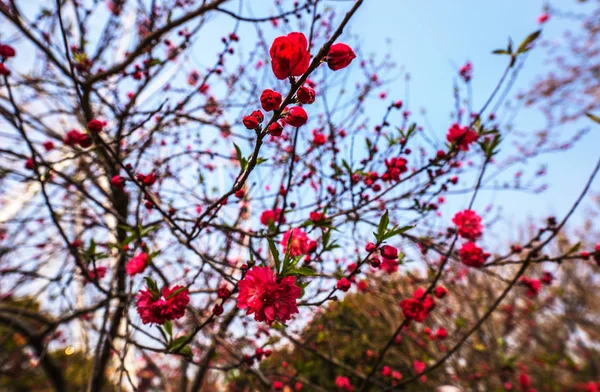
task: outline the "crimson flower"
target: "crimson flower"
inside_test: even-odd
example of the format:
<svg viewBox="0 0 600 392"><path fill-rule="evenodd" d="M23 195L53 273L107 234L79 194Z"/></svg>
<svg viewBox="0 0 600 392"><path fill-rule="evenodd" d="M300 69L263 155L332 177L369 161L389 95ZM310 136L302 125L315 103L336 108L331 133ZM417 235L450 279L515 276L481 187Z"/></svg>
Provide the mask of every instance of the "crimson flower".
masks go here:
<svg viewBox="0 0 600 392"><path fill-rule="evenodd" d="M278 122L273 122L268 128L269 134L275 137L281 136L283 130L283 126Z"/></svg>
<svg viewBox="0 0 600 392"><path fill-rule="evenodd" d="M354 52L351 47L342 43L332 44L327 57L327 63L330 69L334 71L347 67L352 61L356 56Z"/></svg>
<svg viewBox="0 0 600 392"><path fill-rule="evenodd" d="M294 127L299 127L305 124L308 120L308 116L305 110L302 107L296 106L290 109L284 113L284 119L286 123Z"/></svg>
<svg viewBox="0 0 600 392"><path fill-rule="evenodd" d="M304 34L296 32L292 32L286 36L282 36L275 39L270 49L270 53L272 69L276 77L281 80L285 79L291 76L301 76L306 72L309 66L310 54L308 51L308 43Z"/></svg>
<svg viewBox="0 0 600 392"><path fill-rule="evenodd" d="M476 244L472 242L468 242L463 245L459 251L459 255L462 263L468 266L478 268L482 266L485 262L485 256L483 250L476 245Z"/></svg>
<svg viewBox="0 0 600 392"><path fill-rule="evenodd" d="M413 297L401 301L400 304L404 317L408 319L413 320L417 322L423 322L428 316L435 306L435 303L432 297L429 295L426 296L421 300L425 292L421 287L414 292Z"/></svg>
<svg viewBox="0 0 600 392"><path fill-rule="evenodd" d="M286 223L285 216L282 216L282 210L279 208L277 208L273 210L267 210L263 211L260 217L260 221L263 225L267 226L271 224L275 224L280 218L281 216L281 223Z"/></svg>
<svg viewBox="0 0 600 392"><path fill-rule="evenodd" d="M295 228L287 231L284 235L280 243L284 251L287 249L289 241L289 251L291 256L294 257L307 254L315 249L317 245L315 241L311 240L302 229Z"/></svg>
<svg viewBox="0 0 600 392"><path fill-rule="evenodd" d="M281 94L277 92L270 89L265 89L261 94L260 99L262 108L267 112L279 109L282 102L282 98Z"/></svg>
<svg viewBox="0 0 600 392"><path fill-rule="evenodd" d="M273 271L268 267L257 267L255 266L247 272L243 279L238 284L239 292L237 305L239 309L246 309L246 315L254 314L254 319L260 322L264 321L270 325L273 321L277 320L283 323L291 319L292 314L298 313L296 301L302 294L302 290L295 284L296 278L291 276L286 277L278 281Z"/></svg>
<svg viewBox="0 0 600 392"><path fill-rule="evenodd" d="M310 104L314 103L316 95L315 90L309 87L303 86L298 89L296 97L297 97L298 102L302 103L303 104Z"/></svg>
<svg viewBox="0 0 600 392"><path fill-rule="evenodd" d="M483 227L481 223L481 217L474 211L468 209L463 211L456 213L452 220L452 221L458 228L458 233L461 237L469 240L474 241L479 238L482 234Z"/></svg>
<svg viewBox="0 0 600 392"><path fill-rule="evenodd" d="M144 252L141 252L128 261L126 265L126 273L131 276L141 273L146 269L148 262L148 254Z"/></svg>
<svg viewBox="0 0 600 392"><path fill-rule="evenodd" d="M447 139L449 143L455 143L460 150L465 151L469 151L469 145L473 142L477 140L478 136L476 132L466 126L462 127L456 123L449 128L447 135Z"/></svg>
<svg viewBox="0 0 600 392"><path fill-rule="evenodd" d="M348 377L342 376L337 376L335 382L337 388L341 390L349 391L353 391L354 389L352 386Z"/></svg>
<svg viewBox="0 0 600 392"><path fill-rule="evenodd" d="M92 132L97 133L101 132L104 127L105 125L106 127L106 123L107 122L96 119L92 119L92 120L88 122L88 129Z"/></svg>
<svg viewBox="0 0 600 392"><path fill-rule="evenodd" d="M153 323L162 325L167 321L182 318L190 299L188 289L181 286L177 285L170 289L165 286L162 290L162 296L158 293L153 293L148 289L140 291L137 296L137 311L142 320L143 324Z"/></svg>
<svg viewBox="0 0 600 392"><path fill-rule="evenodd" d="M336 288L344 292L346 292L350 289L351 285L350 281L346 278L342 278L337 282L336 287Z"/></svg>
<svg viewBox="0 0 600 392"><path fill-rule="evenodd" d="M16 53L15 49L11 46L3 44L0 44L0 57L8 58L13 57L17 54Z"/></svg>

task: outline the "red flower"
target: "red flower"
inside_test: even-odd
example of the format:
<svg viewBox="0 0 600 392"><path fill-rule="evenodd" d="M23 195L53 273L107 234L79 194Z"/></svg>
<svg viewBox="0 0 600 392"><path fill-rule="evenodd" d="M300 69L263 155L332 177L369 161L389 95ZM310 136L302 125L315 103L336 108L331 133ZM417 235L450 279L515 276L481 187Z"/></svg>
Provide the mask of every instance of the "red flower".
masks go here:
<svg viewBox="0 0 600 392"><path fill-rule="evenodd" d="M447 295L447 291L448 292L446 288L442 286L437 286L434 291L434 295L439 299L443 298Z"/></svg>
<svg viewBox="0 0 600 392"><path fill-rule="evenodd" d="M484 265L485 261L485 256L483 250L476 245L475 243L471 242L466 242L461 248L459 252L460 258L462 263L468 266L472 267L479 268Z"/></svg>
<svg viewBox="0 0 600 392"><path fill-rule="evenodd" d="M151 186L156 182L157 178L157 174L154 172L149 173L151 174L146 175L139 173L137 176L138 181L141 181L144 185L149 186Z"/></svg>
<svg viewBox="0 0 600 392"><path fill-rule="evenodd" d="M14 57L16 54L16 52L14 48L8 45L0 44L0 57L11 58L9 57Z"/></svg>
<svg viewBox="0 0 600 392"><path fill-rule="evenodd" d="M468 151L471 143L477 140L478 136L476 132L466 126L462 127L456 123L449 128L447 135L447 140L451 143L455 143L458 148L463 151Z"/></svg>
<svg viewBox="0 0 600 392"><path fill-rule="evenodd" d="M284 115L285 122L290 125L294 127L299 127L303 125L307 122L308 118L306 111L302 107L296 106L288 110Z"/></svg>
<svg viewBox="0 0 600 392"><path fill-rule="evenodd" d="M276 137L281 136L283 130L283 126L278 122L273 122L268 128L269 134Z"/></svg>
<svg viewBox="0 0 600 392"><path fill-rule="evenodd" d="M97 133L101 132L103 128L106 124L106 122L95 119L92 119L92 120L88 122L88 129L92 132Z"/></svg>
<svg viewBox="0 0 600 392"><path fill-rule="evenodd" d="M336 386L338 389L342 389L346 391L353 391L354 389L351 384L349 379L347 377L341 376L337 376L335 382Z"/></svg>
<svg viewBox="0 0 600 392"><path fill-rule="evenodd" d="M315 128L315 130L313 130L313 144L317 146L323 145L326 143L327 139L326 135L322 133L318 132Z"/></svg>
<svg viewBox="0 0 600 392"><path fill-rule="evenodd" d="M386 272L389 274L391 274L397 271L398 271L398 260L396 259L389 259L383 258L383 260L381 264L381 268Z"/></svg>
<svg viewBox="0 0 600 392"><path fill-rule="evenodd" d="M289 249L290 255L294 257L306 254L312 251L316 248L316 242L310 239L302 229L296 228L287 231L284 235L280 243L284 251L286 250L289 242Z"/></svg>
<svg viewBox="0 0 600 392"><path fill-rule="evenodd" d="M273 384L273 388L276 390L282 390L284 386L284 384L283 383L279 381L275 381Z"/></svg>
<svg viewBox="0 0 600 392"><path fill-rule="evenodd" d="M547 22L550 18L550 15L547 13L542 13L542 14L538 16L537 21L539 24L543 24Z"/></svg>
<svg viewBox="0 0 600 392"><path fill-rule="evenodd" d="M284 216L282 216L282 210L279 208L272 210L266 210L262 212L260 219L261 223L266 226L277 223L278 220L281 216L281 223L285 223L286 221Z"/></svg>
<svg viewBox="0 0 600 392"><path fill-rule="evenodd" d="M437 339L442 340L446 339L448 335L448 334L445 328L441 327L436 331L435 337L436 336Z"/></svg>
<svg viewBox="0 0 600 392"><path fill-rule="evenodd" d="M400 175L408 170L407 166L407 160L399 157L397 158L386 159L385 162L387 169L386 173L381 176L381 179L386 182L391 181L400 181Z"/></svg>
<svg viewBox="0 0 600 392"><path fill-rule="evenodd" d="M126 273L131 276L133 276L144 271L147 266L148 262L148 254L144 252L141 252L129 260L126 265Z"/></svg>
<svg viewBox="0 0 600 392"><path fill-rule="evenodd" d="M471 81L473 70L473 66L471 62L467 62L460 68L459 73L462 78L467 82Z"/></svg>
<svg viewBox="0 0 600 392"><path fill-rule="evenodd" d="M381 372L382 376L387 377L391 375L392 371L390 367L388 366L384 366Z"/></svg>
<svg viewBox="0 0 600 392"><path fill-rule="evenodd" d="M349 282L347 278L342 278L337 282L336 287L336 288L344 292L346 292L350 289L351 285L350 280Z"/></svg>
<svg viewBox="0 0 600 392"><path fill-rule="evenodd" d="M316 95L315 90L309 87L303 86L298 89L297 94L297 101L303 104L310 104L314 103Z"/></svg>
<svg viewBox="0 0 600 392"><path fill-rule="evenodd" d="M453 223L458 226L458 234L462 237L469 240L474 241L480 237L481 237L483 227L481 223L481 217L475 212L469 209L456 213L452 220Z"/></svg>
<svg viewBox="0 0 600 392"><path fill-rule="evenodd" d="M388 245L385 245L380 248L380 251L381 255L384 259L388 259L393 260L397 262L398 256L398 249L392 246Z"/></svg>
<svg viewBox="0 0 600 392"><path fill-rule="evenodd" d="M269 89L265 89L262 93L260 97L261 105L266 112L275 110L279 109L282 102L282 97L280 93L274 91Z"/></svg>
<svg viewBox="0 0 600 392"><path fill-rule="evenodd" d="M428 316L435 306L435 303L433 299L430 295L424 296L426 297L421 300L425 291L420 288L413 293L413 298L409 298L404 300L400 302L400 306L402 310L404 317L408 319L413 320L417 322L423 322Z"/></svg>
<svg viewBox="0 0 600 392"><path fill-rule="evenodd" d="M271 64L274 73L277 78L281 80L293 76L301 76L306 72L309 66L310 54L307 49L308 43L304 34L296 32L292 32L286 36L282 36L275 39L270 49Z"/></svg>
<svg viewBox="0 0 600 392"><path fill-rule="evenodd" d="M68 131L63 140L64 144L71 146L79 145L84 148L91 146L91 141L86 134L73 129L73 130Z"/></svg>
<svg viewBox="0 0 600 392"><path fill-rule="evenodd" d="M212 311L215 316L218 316L222 314L223 312L223 308L220 304L216 304L213 308L213 310Z"/></svg>
<svg viewBox="0 0 600 392"><path fill-rule="evenodd" d="M413 365L415 372L418 374L422 373L426 368L426 364L423 362L416 360L414 360Z"/></svg>
<svg viewBox="0 0 600 392"><path fill-rule="evenodd" d="M352 49L347 45L342 43L332 44L327 57L327 63L330 69L334 71L347 67L352 61L356 56Z"/></svg>
<svg viewBox="0 0 600 392"><path fill-rule="evenodd" d="M296 278L289 276L282 279L278 283L274 272L268 267L252 267L238 285L239 290L238 301L238 308L247 310L246 314L254 314L255 321L264 321L269 324L276 320L284 323L291 318L292 314L298 313L298 309L296 303L296 299L302 295L302 291L295 283Z"/></svg>
<svg viewBox="0 0 600 392"><path fill-rule="evenodd" d="M540 280L536 279L533 279L525 276L520 279L520 283L528 288L526 295L530 298L532 298L536 297L541 289L541 284Z"/></svg>
<svg viewBox="0 0 600 392"><path fill-rule="evenodd" d="M125 184L121 176L120 175L116 175L111 178L111 185L116 188L123 189L125 185Z"/></svg>
<svg viewBox="0 0 600 392"><path fill-rule="evenodd" d="M264 118L263 113L258 110L254 110L251 114L244 117L242 122L247 129L256 129L259 125L259 124L263 122Z"/></svg>
<svg viewBox="0 0 600 392"><path fill-rule="evenodd" d="M171 289L164 287L162 291L162 296L158 293L153 293L148 289L140 291L137 296L137 311L142 320L143 324L154 323L163 325L165 321L182 318L185 313L186 308L190 299L188 289L178 285Z"/></svg>
<svg viewBox="0 0 600 392"><path fill-rule="evenodd" d="M370 242L365 246L365 250L370 253L375 251L376 249L376 245L374 243Z"/></svg>
<svg viewBox="0 0 600 392"><path fill-rule="evenodd" d="M4 63L0 63L0 75L8 76L12 73L11 72L8 68L7 69Z"/></svg>
<svg viewBox="0 0 600 392"><path fill-rule="evenodd" d="M25 163L24 167L28 170L34 170L34 162L32 158L28 158Z"/></svg>
<svg viewBox="0 0 600 392"><path fill-rule="evenodd" d="M86 282L103 279L102 278L106 275L107 271L107 268L103 266L99 266L94 269L88 271L88 278L86 278Z"/></svg>
<svg viewBox="0 0 600 392"><path fill-rule="evenodd" d="M320 212L315 211L311 211L309 215L309 220L310 220L315 223L325 221L326 219L326 218L325 214Z"/></svg>

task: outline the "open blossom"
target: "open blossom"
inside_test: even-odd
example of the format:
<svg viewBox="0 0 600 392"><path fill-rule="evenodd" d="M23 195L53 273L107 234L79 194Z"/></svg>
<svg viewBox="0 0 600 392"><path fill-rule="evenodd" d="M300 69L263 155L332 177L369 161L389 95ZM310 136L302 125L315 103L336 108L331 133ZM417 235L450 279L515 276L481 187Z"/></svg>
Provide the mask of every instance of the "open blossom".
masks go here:
<svg viewBox="0 0 600 392"><path fill-rule="evenodd" d="M384 182L395 181L400 181L400 175L404 173L408 170L407 166L407 160L403 158L399 157L393 157L395 158L386 159L385 164L388 170L380 177Z"/></svg>
<svg viewBox="0 0 600 392"><path fill-rule="evenodd" d="M354 52L351 47L345 44L341 43L337 43L332 45L326 58L327 62L329 68L335 71L342 69L348 66L356 56Z"/></svg>
<svg viewBox="0 0 600 392"><path fill-rule="evenodd" d="M91 280L101 280L105 276L107 272L107 268L103 266L97 266L96 268L88 270L88 274L89 280L86 278L87 283Z"/></svg>
<svg viewBox="0 0 600 392"><path fill-rule="evenodd" d="M421 302L421 299L426 290L419 288L413 293L413 298L409 298L401 301L400 304L404 317L408 319L413 320L417 322L423 322L428 316L435 306L435 303L433 299L430 295L425 296Z"/></svg>
<svg viewBox="0 0 600 392"><path fill-rule="evenodd" d="M308 51L308 43L304 34L297 32L293 32L286 36L282 36L275 39L270 49L270 53L272 69L276 77L281 80L293 76L301 76L306 72L309 66L310 58L310 54Z"/></svg>
<svg viewBox="0 0 600 392"><path fill-rule="evenodd" d="M286 250L289 242L289 249L290 255L294 257L307 254L315 250L317 245L315 241L310 239L303 230L298 228L294 228L287 231L283 236L281 241L281 245L284 251Z"/></svg>
<svg viewBox="0 0 600 392"><path fill-rule="evenodd" d="M96 119L93 119L88 122L88 129L92 132L97 133L101 132L106 125L107 125L106 121L104 121Z"/></svg>
<svg viewBox="0 0 600 392"><path fill-rule="evenodd" d="M460 76L468 83L471 79L473 75L473 66L471 62L467 62L460 68L459 72Z"/></svg>
<svg viewBox="0 0 600 392"><path fill-rule="evenodd" d="M63 140L64 144L71 146L79 145L84 148L91 146L91 141L87 134L78 131L74 129L69 131L68 131Z"/></svg>
<svg viewBox="0 0 600 392"><path fill-rule="evenodd" d="M482 266L485 262L486 258L482 249L478 247L475 243L471 242L466 242L461 248L459 252L460 258L462 263L468 266L478 268Z"/></svg>
<svg viewBox="0 0 600 392"><path fill-rule="evenodd" d="M519 281L522 285L526 287L527 289L526 295L530 298L532 298L536 297L539 293L541 289L541 281L537 279L533 279L525 276L521 277Z"/></svg>
<svg viewBox="0 0 600 392"><path fill-rule="evenodd" d="M162 325L167 321L182 318L190 299L188 289L181 286L177 285L170 289L165 286L162 290L162 295L158 294L153 294L149 289L141 290L137 296L137 311L142 320L143 324L153 323Z"/></svg>
<svg viewBox="0 0 600 392"><path fill-rule="evenodd" d="M447 134L447 138L448 142L452 143L456 143L458 148L463 151L468 151L470 144L477 140L478 136L476 132L466 126L462 127L456 123L450 127Z"/></svg>
<svg viewBox="0 0 600 392"><path fill-rule="evenodd" d="M335 382L337 388L341 390L348 391L353 391L354 389L352 386L348 377L342 376L337 376Z"/></svg>
<svg viewBox="0 0 600 392"><path fill-rule="evenodd" d="M126 273L131 276L133 276L144 271L147 266L148 262L148 254L144 252L141 252L129 260L126 265Z"/></svg>
<svg viewBox="0 0 600 392"><path fill-rule="evenodd" d="M282 210L279 208L277 208L273 210L267 210L263 211L260 217L260 221L263 225L268 226L268 225L277 223L281 216L281 223L286 223L285 216L282 216Z"/></svg>
<svg viewBox="0 0 600 392"><path fill-rule="evenodd" d="M481 223L481 217L474 211L468 209L463 211L456 213L452 220L452 221L458 228L458 233L461 237L469 240L474 241L479 238L482 234L483 227Z"/></svg>
<svg viewBox="0 0 600 392"><path fill-rule="evenodd" d="M257 267L255 266L247 272L245 276L239 283L238 308L242 309L246 309L246 314L254 314L255 321L265 321L268 325L277 320L283 323L291 319L292 314L298 313L296 301L302 294L302 290L295 284L296 278L291 276L285 277L278 282L274 272L268 267Z"/></svg>

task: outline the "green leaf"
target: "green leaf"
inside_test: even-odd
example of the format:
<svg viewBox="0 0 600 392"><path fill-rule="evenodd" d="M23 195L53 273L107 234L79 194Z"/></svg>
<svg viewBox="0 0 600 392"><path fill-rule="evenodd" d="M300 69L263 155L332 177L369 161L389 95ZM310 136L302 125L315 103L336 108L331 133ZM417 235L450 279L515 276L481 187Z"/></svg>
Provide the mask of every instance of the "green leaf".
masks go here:
<svg viewBox="0 0 600 392"><path fill-rule="evenodd" d="M492 52L493 54L502 55L508 55L511 53L506 50L502 49L497 49Z"/></svg>
<svg viewBox="0 0 600 392"><path fill-rule="evenodd" d="M583 243L579 242L573 246L567 253L567 255L569 255L577 252L580 248L582 244Z"/></svg>
<svg viewBox="0 0 600 392"><path fill-rule="evenodd" d="M596 123L600 124L600 117L597 116L591 113L586 113L586 116Z"/></svg>
<svg viewBox="0 0 600 392"><path fill-rule="evenodd" d="M172 337L173 331L173 326L172 321L168 320L163 325L164 328L166 332L169 336L170 337Z"/></svg>
<svg viewBox="0 0 600 392"><path fill-rule="evenodd" d="M234 143L234 147L236 151L237 159L241 162L243 158L241 150L238 145Z"/></svg>
<svg viewBox="0 0 600 392"><path fill-rule="evenodd" d="M316 276L316 271L313 270L313 269L306 267L302 267L294 271L295 273L296 274L302 276Z"/></svg>
<svg viewBox="0 0 600 392"><path fill-rule="evenodd" d="M378 242L382 242L383 241L383 237L387 229L387 227L389 223L389 213L387 209L384 214L382 216L379 223L378 228L376 235Z"/></svg>
<svg viewBox="0 0 600 392"><path fill-rule="evenodd" d="M257 165L258 165L267 161L269 160L266 158L257 158L256 166Z"/></svg>
<svg viewBox="0 0 600 392"><path fill-rule="evenodd" d="M160 292L158 288L157 284L152 278L148 277L143 277L146 282L149 291L150 291L154 298L159 298L160 296Z"/></svg>
<svg viewBox="0 0 600 392"><path fill-rule="evenodd" d="M404 233L409 230L417 226L413 225L409 225L399 228L395 228L389 231L383 235L382 240L383 241L384 241L397 235Z"/></svg>
<svg viewBox="0 0 600 392"><path fill-rule="evenodd" d="M280 272L280 256L277 247L272 238L268 237L267 240L269 244L270 251L275 263L275 272L278 273Z"/></svg>
<svg viewBox="0 0 600 392"><path fill-rule="evenodd" d="M531 45L538 39L541 34L541 30L538 30L531 34L522 42L517 50L517 54L525 53L531 49Z"/></svg>

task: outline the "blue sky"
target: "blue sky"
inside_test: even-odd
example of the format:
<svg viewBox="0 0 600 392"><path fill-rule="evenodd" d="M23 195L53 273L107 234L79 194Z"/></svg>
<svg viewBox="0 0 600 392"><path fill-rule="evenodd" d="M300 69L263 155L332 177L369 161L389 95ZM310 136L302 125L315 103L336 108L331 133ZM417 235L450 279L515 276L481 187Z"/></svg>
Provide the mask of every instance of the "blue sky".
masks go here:
<svg viewBox="0 0 600 392"><path fill-rule="evenodd" d="M351 31L358 36L369 51L382 53L388 50L399 64L404 65L411 76L411 109L415 112L426 107L433 127L443 136L448 126L448 115L452 108L452 84L458 67L468 60L474 63L473 93L477 108L483 103L496 84L506 64L505 59L491 54L492 49L505 48L509 36L517 43L539 27L536 20L542 11L544 2L536 0L485 1L473 0L427 2L412 0L377 1L367 1L351 24ZM598 158L599 133L595 128L572 150L547 156L536 161L548 164L549 175L546 179L551 188L542 196L511 192L485 193L480 200L482 206L493 200L504 205L507 218L515 218L521 221L528 216L564 215L584 185ZM530 86L534 78L548 70L543 62L545 53L543 49L532 51L513 93ZM537 110L520 110L515 123L518 128L530 131L544 128L544 121ZM553 18L544 28L544 38L560 41L562 31L572 23ZM559 130L561 134L570 135L581 127L594 127L593 123L586 120ZM567 10L575 2L562 2ZM391 38L391 43L386 43L385 37ZM595 191L600 182L595 180Z"/></svg>

